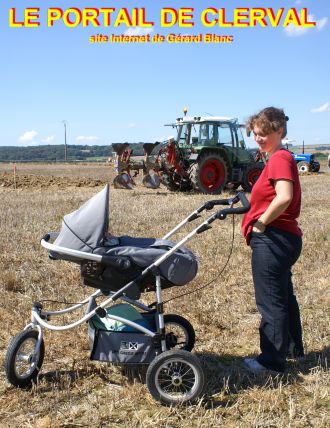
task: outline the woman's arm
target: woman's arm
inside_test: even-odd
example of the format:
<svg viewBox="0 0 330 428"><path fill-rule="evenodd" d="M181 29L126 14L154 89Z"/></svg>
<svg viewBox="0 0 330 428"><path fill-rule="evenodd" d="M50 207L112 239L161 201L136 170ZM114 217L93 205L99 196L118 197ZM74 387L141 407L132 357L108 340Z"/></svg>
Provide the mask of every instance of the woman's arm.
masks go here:
<svg viewBox="0 0 330 428"><path fill-rule="evenodd" d="M280 179L275 181L274 184L276 195L275 197L266 210L259 218L254 224L253 231L258 232L264 232L266 226L273 221L283 213L290 204L292 200L293 196L293 181Z"/></svg>

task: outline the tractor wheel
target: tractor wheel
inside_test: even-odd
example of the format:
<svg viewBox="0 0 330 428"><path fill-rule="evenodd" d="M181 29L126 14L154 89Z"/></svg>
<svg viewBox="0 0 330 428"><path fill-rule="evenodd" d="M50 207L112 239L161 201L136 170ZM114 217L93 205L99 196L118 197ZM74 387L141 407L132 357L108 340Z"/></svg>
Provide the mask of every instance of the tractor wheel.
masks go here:
<svg viewBox="0 0 330 428"><path fill-rule="evenodd" d="M161 178L161 182L168 190L173 191L180 191L180 185L178 181L174 180L172 174L162 174Z"/></svg>
<svg viewBox="0 0 330 428"><path fill-rule="evenodd" d="M219 154L211 152L206 152L200 156L196 164L193 165L191 169L190 176L194 190L207 194L219 194L224 188L228 179L228 165L224 158Z"/></svg>
<svg viewBox="0 0 330 428"><path fill-rule="evenodd" d="M243 190L247 192L251 192L251 190L261 174L263 169L264 169L264 165L265 164L257 162L259 163L252 164L248 166L244 174L243 179L242 186Z"/></svg>
<svg viewBox="0 0 330 428"><path fill-rule="evenodd" d="M192 187L191 184L190 180L188 180L175 173L167 173L161 175L161 182L168 190L176 192L181 191L190 191Z"/></svg>
<svg viewBox="0 0 330 428"><path fill-rule="evenodd" d="M303 161L299 161L301 162L298 162L297 166L298 168L298 172L302 174L307 173L310 171L310 166L307 162Z"/></svg>
<svg viewBox="0 0 330 428"><path fill-rule="evenodd" d="M311 171L314 172L319 172L320 168L320 164L317 162L312 164L311 165Z"/></svg>

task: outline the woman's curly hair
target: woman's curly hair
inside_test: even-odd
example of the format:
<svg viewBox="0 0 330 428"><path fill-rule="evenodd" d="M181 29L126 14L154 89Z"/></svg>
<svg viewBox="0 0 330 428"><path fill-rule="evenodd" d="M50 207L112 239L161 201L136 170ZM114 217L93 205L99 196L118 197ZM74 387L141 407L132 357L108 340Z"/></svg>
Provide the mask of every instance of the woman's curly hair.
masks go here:
<svg viewBox="0 0 330 428"><path fill-rule="evenodd" d="M258 113L250 117L246 123L246 127L248 131L253 132L254 127L257 126L260 128L265 135L278 131L281 127L283 129L282 138L286 137L287 131L287 126L286 122L290 119L285 114L283 110L278 108L272 107L267 107L262 110Z"/></svg>

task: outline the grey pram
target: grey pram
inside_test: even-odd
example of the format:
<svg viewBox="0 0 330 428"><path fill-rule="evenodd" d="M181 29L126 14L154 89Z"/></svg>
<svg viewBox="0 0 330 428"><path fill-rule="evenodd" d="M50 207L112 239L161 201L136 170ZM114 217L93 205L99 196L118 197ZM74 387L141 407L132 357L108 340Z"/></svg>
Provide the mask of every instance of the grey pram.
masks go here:
<svg viewBox="0 0 330 428"><path fill-rule="evenodd" d="M249 210L249 203L242 192L231 198L209 201L196 210L161 239L124 236L115 237L108 234L109 203L109 186L104 189L71 214L64 217L60 233L47 233L41 241L52 259L63 259L79 264L84 284L98 289L80 303L59 311L46 311L40 302L33 303L31 321L22 332L14 337L8 349L5 364L7 378L14 385L21 387L31 386L36 380L43 361L45 349L43 338L44 329L58 331L71 329L88 321L91 359L122 364L147 365L146 383L150 392L155 399L167 405L192 402L202 395L204 384L204 374L198 358L191 353L195 342L195 332L189 321L179 315L165 314L162 293L163 288L186 285L196 276L198 267L197 260L193 253L184 246L193 237L209 229L211 223L218 219L225 219L228 214L241 214ZM188 223L198 219L203 210L211 210L218 205L231 206L214 213L178 243L168 240L171 236ZM87 307L85 315L77 321L63 326L50 324L49 318L75 311L83 306ZM138 300L144 291L155 291L156 303L148 306ZM237 202L241 202L242 207L232 208Z"/></svg>
<svg viewBox="0 0 330 428"><path fill-rule="evenodd" d="M117 291L126 284L139 276L142 271L173 248L175 243L166 239L142 238L127 236L114 237L108 235L109 188L107 185L104 189L71 214L66 215L63 220L61 231L54 244L60 251L50 251L51 258L60 259L66 259L80 264L82 276L86 285L101 289L102 292ZM162 282L162 288L185 285L196 276L198 268L197 260L191 251L182 246L178 248L165 260L159 266L159 272ZM141 279L138 284L129 288L124 294L135 299L139 299L141 292L148 290L154 290L154 274L150 272ZM101 256L101 264L86 258L86 253ZM71 251L63 253L63 247L84 253L80 254Z"/></svg>

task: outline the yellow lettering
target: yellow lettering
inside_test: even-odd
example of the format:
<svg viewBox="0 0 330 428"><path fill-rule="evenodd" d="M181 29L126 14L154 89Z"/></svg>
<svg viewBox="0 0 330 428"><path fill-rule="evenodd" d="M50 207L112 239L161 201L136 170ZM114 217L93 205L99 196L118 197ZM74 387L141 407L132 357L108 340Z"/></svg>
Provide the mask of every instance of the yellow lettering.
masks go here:
<svg viewBox="0 0 330 428"><path fill-rule="evenodd" d="M251 8L251 13L250 22L251 26L256 26L257 21L258 22L260 26L265 27L267 26L267 23L265 19L264 19L266 15L267 12L266 9L262 8L253 8L252 10Z"/></svg>
<svg viewBox="0 0 330 428"><path fill-rule="evenodd" d="M126 8L123 8L119 10L119 11L114 24L114 27L117 27L122 24L126 25L128 27L132 26L132 23L130 19L129 14Z"/></svg>
<svg viewBox="0 0 330 428"><path fill-rule="evenodd" d="M305 8L304 7L301 11L301 26L306 27L312 27L316 26L316 22L314 21L308 21L307 9Z"/></svg>
<svg viewBox="0 0 330 428"><path fill-rule="evenodd" d="M56 21L62 18L63 14L63 10L59 8L49 8L47 14L47 23L48 27L52 27L54 25L54 21Z"/></svg>
<svg viewBox="0 0 330 428"><path fill-rule="evenodd" d="M284 8L280 8L275 15L273 9L271 8L267 10L267 14L271 25L272 27L276 27L278 26L283 14Z"/></svg>
<svg viewBox="0 0 330 428"><path fill-rule="evenodd" d="M296 9L292 8L291 7L287 13L287 14L283 23L283 27L285 27L290 24L292 24L295 26L300 26L300 22L299 17L297 13Z"/></svg>
<svg viewBox="0 0 330 428"><path fill-rule="evenodd" d="M214 8L206 8L208 9L204 9L201 14L201 21L203 25L207 27L211 27L215 25L218 21L218 19L213 17L211 18L209 18L208 14L213 15L217 15L218 13L218 11Z"/></svg>
<svg viewBox="0 0 330 428"><path fill-rule="evenodd" d="M24 11L24 20L22 21L18 21L16 17L16 8L11 8L9 11L9 26L14 28L21 27L25 27L29 28L34 27L38 27L40 26L40 22L38 21L39 17L39 13L40 9L38 8L26 8Z"/></svg>
<svg viewBox="0 0 330 428"><path fill-rule="evenodd" d="M111 13L115 11L115 8L101 8L100 11L100 13L102 13L104 17L104 25L105 27L109 27L111 24Z"/></svg>
<svg viewBox="0 0 330 428"><path fill-rule="evenodd" d="M160 18L161 26L164 27L170 27L176 24L178 19L178 14L176 10L172 8L162 8L160 12Z"/></svg>
<svg viewBox="0 0 330 428"><path fill-rule="evenodd" d="M99 13L98 9L92 8L85 8L83 11L83 19L82 23L83 27L85 27L89 25L90 23L95 27L97 27L101 25L97 19L98 15L99 17Z"/></svg>
<svg viewBox="0 0 330 428"><path fill-rule="evenodd" d="M247 27L249 26L249 22L247 22L247 21L249 17L248 11L249 13L249 8L236 8L238 9L234 9L234 25L237 27Z"/></svg>
<svg viewBox="0 0 330 428"><path fill-rule="evenodd" d="M25 22L17 21L16 16L16 8L11 8L9 11L9 26L12 27L23 27Z"/></svg>
<svg viewBox="0 0 330 428"><path fill-rule="evenodd" d="M224 27L232 27L234 24L235 23L231 22L232 21L226 22L225 9L226 8L222 8L220 9L219 10L219 26Z"/></svg>

